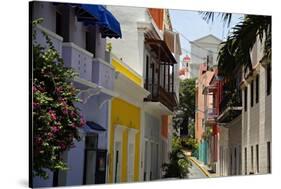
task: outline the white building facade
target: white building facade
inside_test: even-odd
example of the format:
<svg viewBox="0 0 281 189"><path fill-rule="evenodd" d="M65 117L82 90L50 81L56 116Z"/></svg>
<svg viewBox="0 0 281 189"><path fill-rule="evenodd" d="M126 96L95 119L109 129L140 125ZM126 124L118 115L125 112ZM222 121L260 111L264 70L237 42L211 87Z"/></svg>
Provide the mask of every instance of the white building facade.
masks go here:
<svg viewBox="0 0 281 189"><path fill-rule="evenodd" d="M215 36L210 34L210 35L205 36L198 39L190 42L191 46L191 60L188 64L188 73L189 71L188 77L190 78L194 78L199 76L199 68L200 64L207 63L210 68L217 65L217 59L218 53L220 46L221 40Z"/></svg>
<svg viewBox="0 0 281 189"><path fill-rule="evenodd" d="M180 53L180 47L178 34L172 32L174 43L179 46L173 45L174 49L171 55L175 59L174 70L170 69L170 72L162 70L159 71L166 75L165 78L159 78L154 75L158 54L152 51L153 45L149 44L147 39L157 40L157 42L164 42L164 28L159 28L156 24L148 8L132 7L107 6L107 8L116 16L121 25L123 38L120 40L110 39L106 41L112 45L112 51L133 70L142 78L142 86L152 94L153 92L149 86L148 81L153 79L155 81L159 79L162 82L168 78L174 82L173 89L175 96L170 98L178 99L179 81L177 76ZM170 121L167 122L168 136L163 138L162 132L164 123L168 119L163 119L163 116L169 116L173 114L173 112L167 104L165 104L160 100L156 101L144 100L141 109L141 139L140 176L140 180L153 180L160 179L162 175L161 168L163 163L168 161L168 154L171 149L171 141L172 133L170 129L172 126ZM164 16L167 14L164 9ZM163 45L167 48L167 44Z"/></svg>
<svg viewBox="0 0 281 189"><path fill-rule="evenodd" d="M243 101L242 124L242 174L246 175L249 174L260 174L271 173L271 159L272 125L272 109L271 80L271 62L263 58L263 48L261 43L257 42L254 47L252 51L251 57L253 64L253 71L248 73L244 79L241 88L243 93L242 97Z"/></svg>

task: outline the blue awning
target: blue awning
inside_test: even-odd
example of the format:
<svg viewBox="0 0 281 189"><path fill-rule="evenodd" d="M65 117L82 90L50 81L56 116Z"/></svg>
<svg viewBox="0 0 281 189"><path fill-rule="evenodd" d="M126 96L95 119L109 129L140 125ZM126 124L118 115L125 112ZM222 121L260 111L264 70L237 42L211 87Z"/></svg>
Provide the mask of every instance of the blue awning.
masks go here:
<svg viewBox="0 0 281 189"><path fill-rule="evenodd" d="M113 38L111 37L117 38L121 38L122 36L120 25L118 21L104 6L100 5L80 4L79 3L78 7L86 12L86 14L82 12L78 16L77 14L78 20L79 21L83 21L86 25L91 24L97 24L100 26L100 30L102 35L102 37L108 37ZM93 17L89 17L90 14Z"/></svg>
<svg viewBox="0 0 281 189"><path fill-rule="evenodd" d="M86 122L87 126L88 126L92 129L98 131L106 131L106 129L100 125L92 121L88 121Z"/></svg>
<svg viewBox="0 0 281 189"><path fill-rule="evenodd" d="M113 38L111 37L118 38L122 38L121 27L120 29L120 24L116 18L112 15L110 11L109 11L102 5L81 4L71 3L52 3L55 5L66 5L76 8L74 7L78 8L76 11L77 19L87 25L93 25L98 24L100 27L100 31L102 35L103 38L108 37Z"/></svg>

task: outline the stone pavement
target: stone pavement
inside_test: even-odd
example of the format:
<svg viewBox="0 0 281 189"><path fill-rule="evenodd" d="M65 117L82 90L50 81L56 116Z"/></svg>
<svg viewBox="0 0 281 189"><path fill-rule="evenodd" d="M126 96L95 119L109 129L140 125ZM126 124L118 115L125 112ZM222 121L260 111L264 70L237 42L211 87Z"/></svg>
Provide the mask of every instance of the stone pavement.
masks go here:
<svg viewBox="0 0 281 189"><path fill-rule="evenodd" d="M211 173L207 170L210 170L210 168L202 162L197 159L197 158L189 156L190 157L188 157L190 161L196 165L196 166L200 168L200 169L206 176L207 177L217 177L219 176L215 173Z"/></svg>
<svg viewBox="0 0 281 189"><path fill-rule="evenodd" d="M189 157L189 159L191 163L191 167L189 168L189 172L187 178L191 179L204 178L208 178L208 175L203 171L205 170L202 170L198 164Z"/></svg>

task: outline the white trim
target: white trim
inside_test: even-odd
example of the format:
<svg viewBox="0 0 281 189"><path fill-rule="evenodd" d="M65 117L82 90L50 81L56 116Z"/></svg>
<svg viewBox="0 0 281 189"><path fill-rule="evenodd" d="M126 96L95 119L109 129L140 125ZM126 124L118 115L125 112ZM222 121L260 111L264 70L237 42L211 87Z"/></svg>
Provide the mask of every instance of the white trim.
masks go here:
<svg viewBox="0 0 281 189"><path fill-rule="evenodd" d="M119 131L127 130L128 128L124 126L119 124L115 124L115 128Z"/></svg>
<svg viewBox="0 0 281 189"><path fill-rule="evenodd" d="M128 135L127 152L127 182L133 182L134 180L134 173L135 169L134 164L135 166L135 161L136 155L135 157L136 145L135 143L136 135L139 131L139 130L132 128L128 128ZM130 145L133 145L132 154L129 153ZM130 161L130 157L132 155L132 166L131 168ZM132 178L130 178L131 175L129 174L130 172L131 169L133 171L131 172L132 176Z"/></svg>
<svg viewBox="0 0 281 189"><path fill-rule="evenodd" d="M131 135L135 136L138 132L139 134L139 130L134 128L128 128L128 134Z"/></svg>
<svg viewBox="0 0 281 189"><path fill-rule="evenodd" d="M154 20L148 9L146 9L148 15L149 15L151 26L152 24L153 28L156 32L162 41L163 39L163 30L161 29L159 29ZM164 22L162 27L163 27L164 30Z"/></svg>
<svg viewBox="0 0 281 189"><path fill-rule="evenodd" d="M221 119L224 115L225 114L229 111L232 110L241 110L244 108L242 107L238 106L240 107L228 107L224 110L222 114L220 114L217 118L217 120Z"/></svg>
<svg viewBox="0 0 281 189"><path fill-rule="evenodd" d="M143 103L143 99L149 95L151 93L145 89L141 86L137 84L131 80L121 73L120 72L116 72L114 84L115 90L119 95L119 97L132 104L136 105L137 107L141 107Z"/></svg>
<svg viewBox="0 0 281 189"><path fill-rule="evenodd" d="M145 30L143 31L144 33L151 32L152 32L154 37L157 39L162 40L163 40L163 35L159 30L157 31L158 28L156 29L157 26L154 25L156 25L152 19L152 22L142 22L144 21L137 22L137 30Z"/></svg>
<svg viewBox="0 0 281 189"><path fill-rule="evenodd" d="M36 28L37 28L46 33L46 34L59 40L62 42L63 41L63 37L62 37L55 33L49 30L41 25L37 25Z"/></svg>
<svg viewBox="0 0 281 189"><path fill-rule="evenodd" d="M99 88L99 86L97 84L87 80L83 79L79 77L75 76L73 80L76 82L84 85L91 88Z"/></svg>
<svg viewBox="0 0 281 189"><path fill-rule="evenodd" d="M76 76L75 78L74 76L74 81L81 84L85 85L87 87L94 88L98 88L101 90L99 91L110 96L114 97L118 97L119 95L119 94L111 90L110 90L98 85L97 84L87 80L81 78Z"/></svg>
<svg viewBox="0 0 281 189"><path fill-rule="evenodd" d="M151 102L147 101L149 102L144 102L144 108L145 112L147 112L153 115L157 116L161 115L159 116L166 115L173 115L173 112L170 110L164 105L160 102Z"/></svg>
<svg viewBox="0 0 281 189"><path fill-rule="evenodd" d="M222 42L222 40L215 36L216 35L210 34L199 38L195 40L190 42L191 43L200 43L202 40L207 38L210 37L218 41L218 42ZM211 44L213 44L212 42Z"/></svg>
<svg viewBox="0 0 281 189"><path fill-rule="evenodd" d="M119 94L111 90L107 89L103 87L99 87L101 88L101 92L103 92L103 93L113 97L118 97L119 95Z"/></svg>
<svg viewBox="0 0 281 189"><path fill-rule="evenodd" d="M139 158L140 162L139 160L139 181L143 181L144 180L143 176L144 170L144 156L145 150L144 152L145 144L144 138L145 124L145 113L142 107L141 111L141 115L140 132L141 130L140 135L140 146L139 150L140 148Z"/></svg>
<svg viewBox="0 0 281 189"><path fill-rule="evenodd" d="M119 172L120 170L120 175L119 175L121 178L122 170L123 153L123 138L124 130L125 130L128 128L122 125L116 124L114 128L114 132L113 149L113 183L115 183L115 163L116 159L115 148L115 144L116 142L120 142L120 153L119 160L120 168ZM120 181L121 183L121 180Z"/></svg>
<svg viewBox="0 0 281 189"><path fill-rule="evenodd" d="M62 45L64 47L70 47L75 49L91 57L92 58L93 58L93 54L86 50L80 47L74 43L72 42L63 42Z"/></svg>
<svg viewBox="0 0 281 189"><path fill-rule="evenodd" d="M141 86L137 84L133 81L131 80L127 77L121 73L117 71L116 72L116 80L118 80L118 78L123 85L124 83L122 82L126 82L126 84L130 85L125 87L128 88L126 87L131 87L139 91L140 92L142 93L138 95L141 95L141 98L146 97L151 94L150 93L150 92L145 89Z"/></svg>

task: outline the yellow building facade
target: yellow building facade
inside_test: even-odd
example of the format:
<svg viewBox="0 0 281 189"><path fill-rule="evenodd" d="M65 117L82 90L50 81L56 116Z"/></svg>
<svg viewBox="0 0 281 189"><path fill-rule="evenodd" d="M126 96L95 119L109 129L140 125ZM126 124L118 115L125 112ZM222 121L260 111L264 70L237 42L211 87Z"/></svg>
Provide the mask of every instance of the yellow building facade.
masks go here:
<svg viewBox="0 0 281 189"><path fill-rule="evenodd" d="M132 102L132 94L128 91L136 91L136 89L141 90L142 78L132 71L127 66L117 59L112 58L112 64L119 76L115 79L116 91L121 96L111 99L110 123L109 121L110 126L109 147L109 159L108 180L110 183L127 182L139 181L140 160L141 120L141 108L136 104L137 100ZM126 96L129 94L130 98ZM140 99L139 99L141 102L142 95Z"/></svg>

